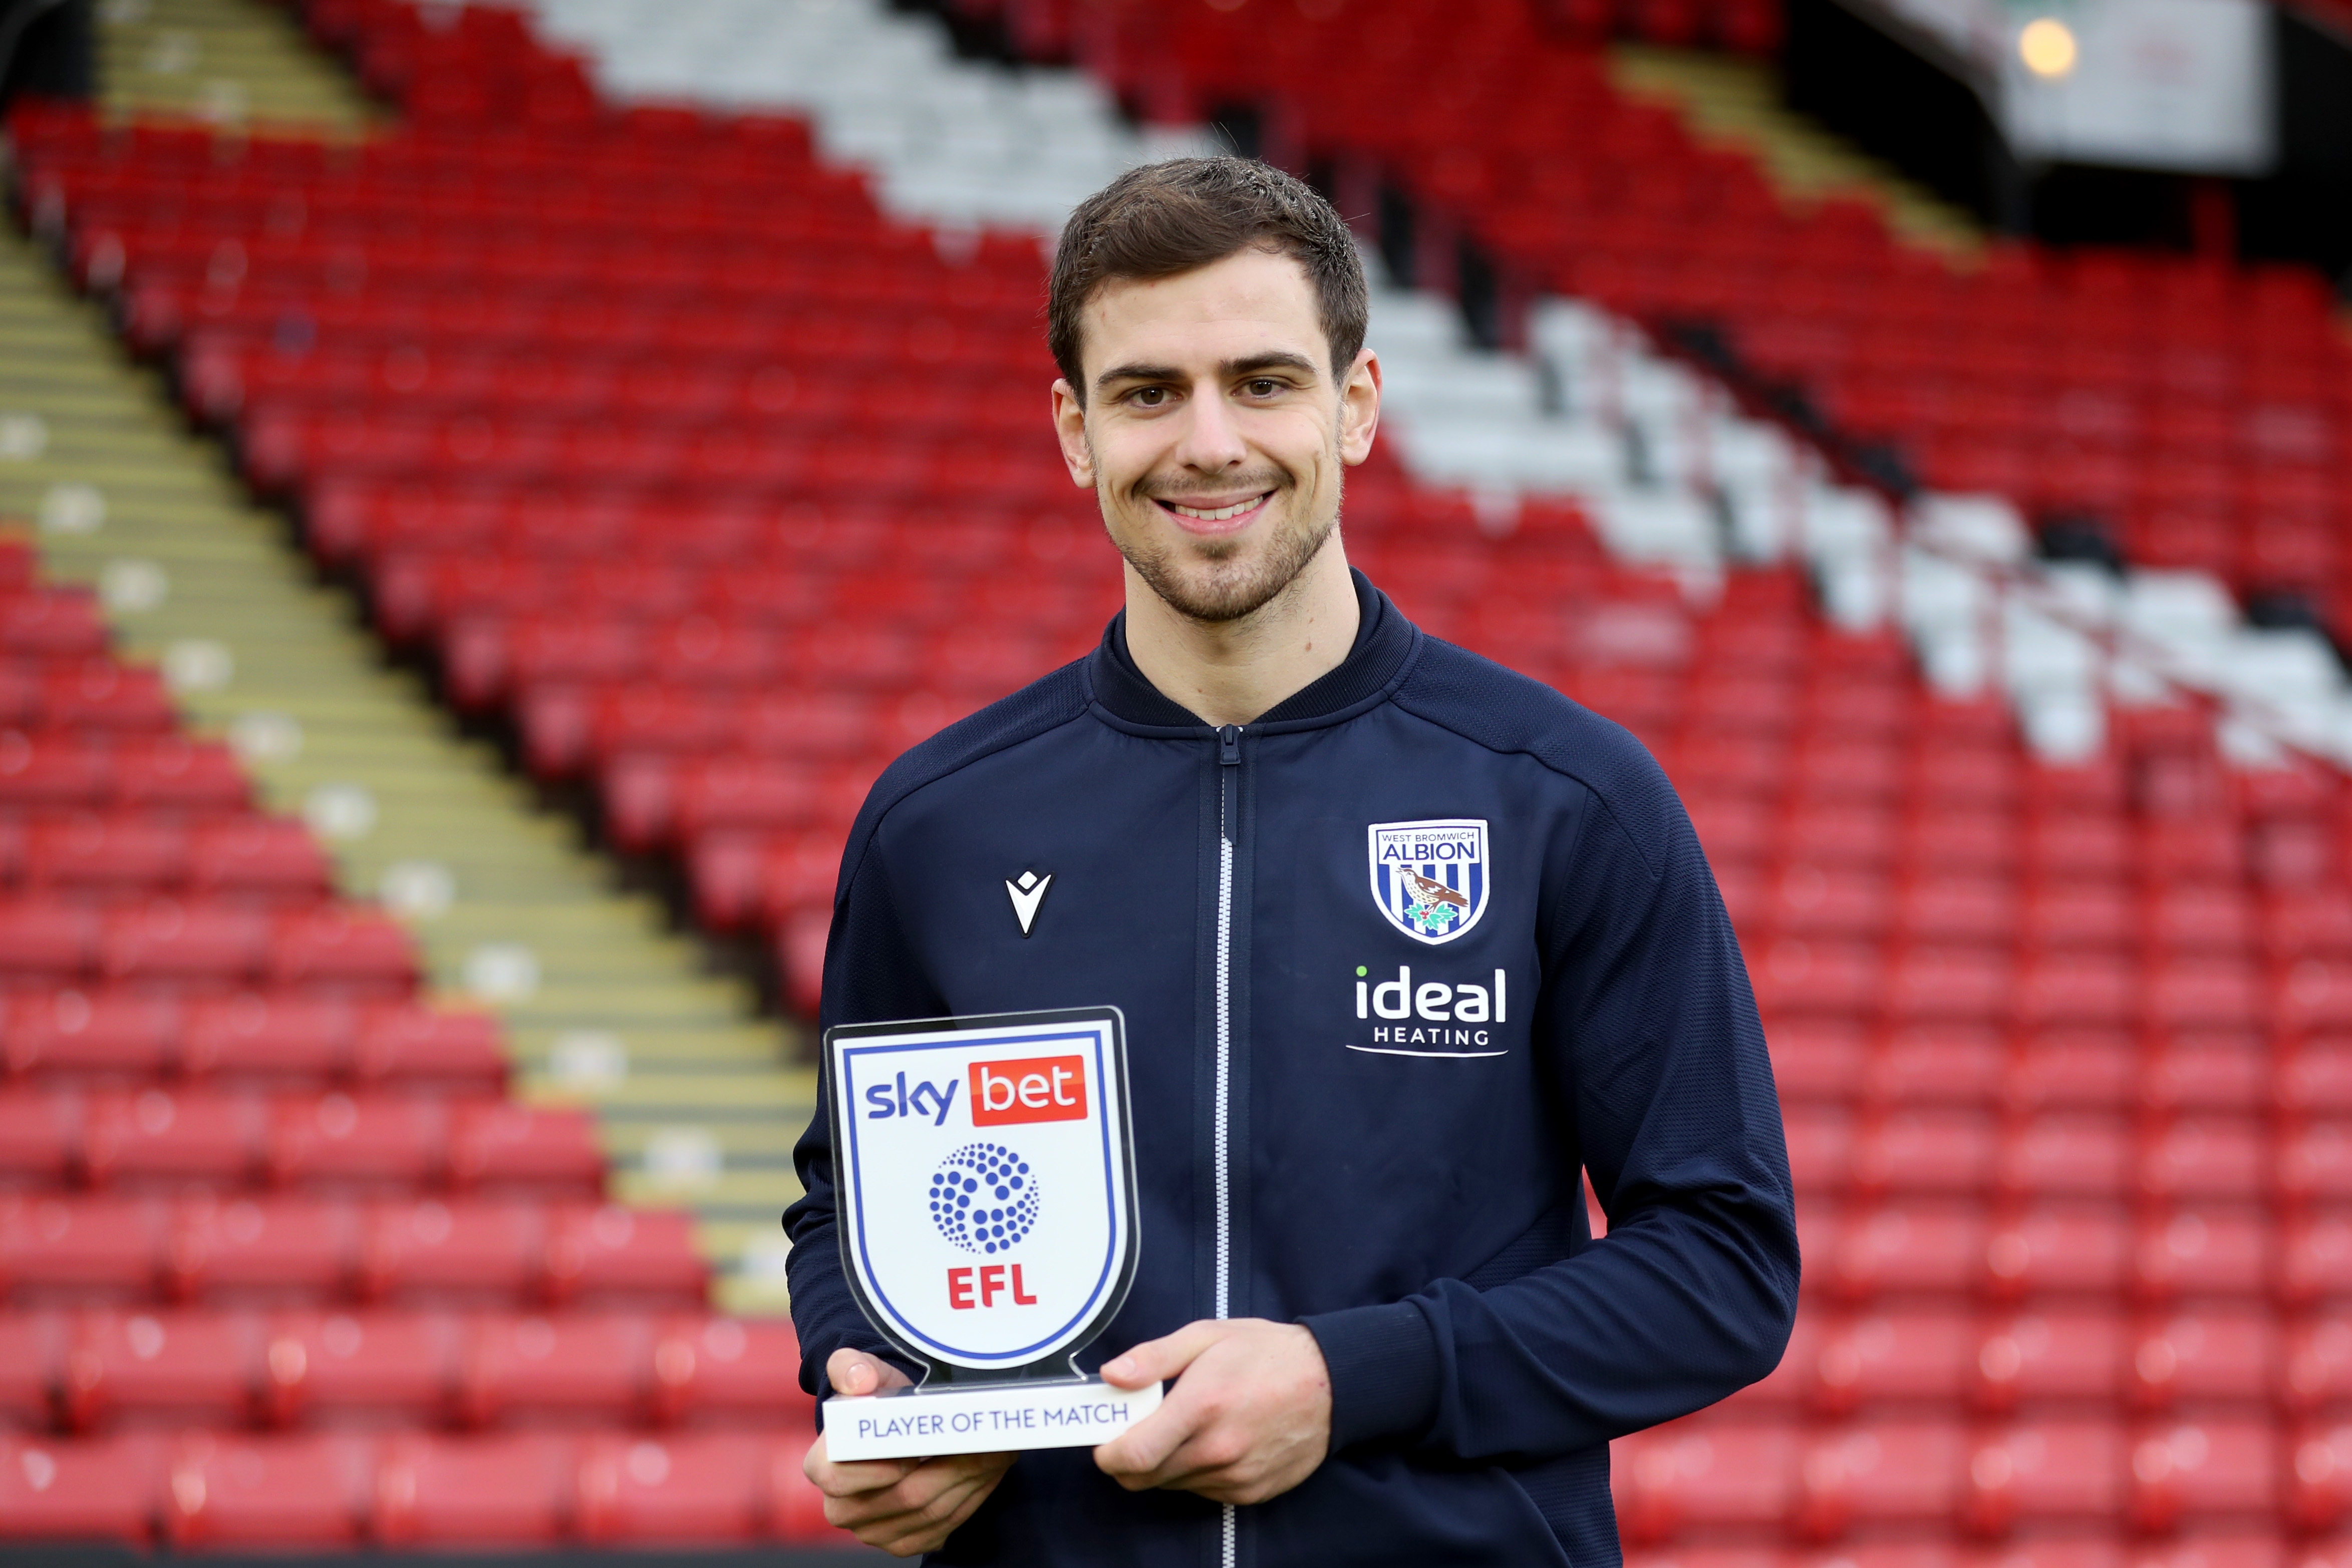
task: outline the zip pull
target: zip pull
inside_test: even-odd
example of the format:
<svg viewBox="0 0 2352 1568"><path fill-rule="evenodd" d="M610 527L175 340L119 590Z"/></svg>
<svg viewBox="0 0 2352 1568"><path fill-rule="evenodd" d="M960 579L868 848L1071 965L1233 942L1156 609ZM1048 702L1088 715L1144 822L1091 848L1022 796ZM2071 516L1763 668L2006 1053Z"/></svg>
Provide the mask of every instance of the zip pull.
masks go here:
<svg viewBox="0 0 2352 1568"><path fill-rule="evenodd" d="M1241 760L1239 747L1242 727L1234 725L1226 725L1220 727L1218 734L1220 765L1226 767L1237 767Z"/></svg>

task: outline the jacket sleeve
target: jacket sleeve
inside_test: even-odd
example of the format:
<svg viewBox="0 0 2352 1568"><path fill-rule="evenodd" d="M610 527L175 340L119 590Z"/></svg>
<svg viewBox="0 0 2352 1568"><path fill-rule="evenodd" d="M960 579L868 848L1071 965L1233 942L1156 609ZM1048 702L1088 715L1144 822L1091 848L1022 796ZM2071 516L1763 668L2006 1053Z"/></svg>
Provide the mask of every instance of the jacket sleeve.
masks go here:
<svg viewBox="0 0 2352 1568"><path fill-rule="evenodd" d="M872 823L861 821L845 853L825 951L820 1024L829 1030L834 1024L939 1016L948 1010L905 936L892 902L887 873ZM816 1110L793 1156L805 1195L786 1210L782 1223L792 1243L787 1264L793 1317L803 1354L802 1385L822 1399L829 1395L824 1366L835 1349L854 1348L881 1354L913 1375L918 1370L887 1347L858 1307L845 1279L836 1221L828 1071L821 1060Z"/></svg>
<svg viewBox="0 0 2352 1568"><path fill-rule="evenodd" d="M1582 1160L1609 1222L1608 1233L1560 1260L1488 1290L1441 1280L1404 1301L1308 1318L1330 1369L1334 1449L1372 1439L1400 1440L1468 1460L1549 1458L1601 1443L1704 1406L1770 1373L1784 1350L1795 1311L1800 1269L1783 1129L1754 995L1726 910L1688 820L1655 763L1641 756L1624 789L1588 798L1565 854L1546 868L1549 916L1538 934L1546 965L1534 1046L1549 1055Z"/></svg>

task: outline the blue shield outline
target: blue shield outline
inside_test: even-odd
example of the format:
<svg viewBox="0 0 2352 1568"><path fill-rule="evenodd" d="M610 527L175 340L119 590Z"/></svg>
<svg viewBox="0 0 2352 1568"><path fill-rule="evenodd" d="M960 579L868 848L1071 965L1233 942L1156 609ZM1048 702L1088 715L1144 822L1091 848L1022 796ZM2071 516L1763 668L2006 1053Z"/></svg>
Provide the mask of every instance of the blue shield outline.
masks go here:
<svg viewBox="0 0 2352 1568"><path fill-rule="evenodd" d="M1490 901L1493 865L1488 821L1483 819L1438 819L1369 824L1367 833L1370 889L1375 906L1392 928L1423 945L1439 946L1460 937L1477 925Z"/></svg>
<svg viewBox="0 0 2352 1568"><path fill-rule="evenodd" d="M862 1312L884 1337L910 1358L930 1364L933 1381L1003 1381L1025 1377L1074 1375L1072 1357L1100 1333L1122 1305L1134 1277L1139 1249L1121 1013L1114 1007L838 1026L825 1035L829 1110L835 1132L834 1166L836 1219L845 1276ZM934 1322L891 1301L871 1263L857 1097L886 1062L893 1072L928 1052L967 1050L974 1044L1083 1051L1091 1055L1101 1100L1094 1114L1100 1155L1098 1198L1107 1208L1107 1245L1091 1289L1068 1317L1034 1341L1011 1350L995 1351L952 1343Z"/></svg>

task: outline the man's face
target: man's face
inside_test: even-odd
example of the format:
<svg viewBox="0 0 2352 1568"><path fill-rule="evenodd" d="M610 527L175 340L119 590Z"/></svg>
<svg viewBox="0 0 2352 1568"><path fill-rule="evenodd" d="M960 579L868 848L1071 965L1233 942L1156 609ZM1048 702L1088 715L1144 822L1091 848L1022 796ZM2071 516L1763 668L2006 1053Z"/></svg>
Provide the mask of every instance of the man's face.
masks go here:
<svg viewBox="0 0 2352 1568"><path fill-rule="evenodd" d="M1313 288L1301 264L1290 257L1251 248L1192 272L1156 281L1116 280L1096 294L1083 313L1084 406L1066 381L1055 383L1056 427L1074 482L1096 489L1109 534L1134 570L1169 605L1197 621L1227 622L1250 614L1288 586L1324 546L1338 521L1344 466L1362 462L1370 449L1380 398L1377 359L1365 350L1335 382Z"/></svg>

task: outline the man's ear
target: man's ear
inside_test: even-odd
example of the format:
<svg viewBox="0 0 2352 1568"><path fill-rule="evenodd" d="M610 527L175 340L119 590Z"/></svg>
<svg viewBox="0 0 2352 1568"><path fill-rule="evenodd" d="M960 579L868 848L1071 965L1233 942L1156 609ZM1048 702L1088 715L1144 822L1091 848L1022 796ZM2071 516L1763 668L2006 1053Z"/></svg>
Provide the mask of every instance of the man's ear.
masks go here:
<svg viewBox="0 0 2352 1568"><path fill-rule="evenodd" d="M1379 418L1382 375L1375 351L1366 347L1358 352L1340 385L1339 445L1343 463L1351 466L1366 462L1372 448Z"/></svg>
<svg viewBox="0 0 2352 1568"><path fill-rule="evenodd" d="M1076 391L1066 379L1056 379L1052 387L1052 410L1056 436L1072 482L1076 487L1091 491L1095 486L1094 459L1086 434L1086 411Z"/></svg>

